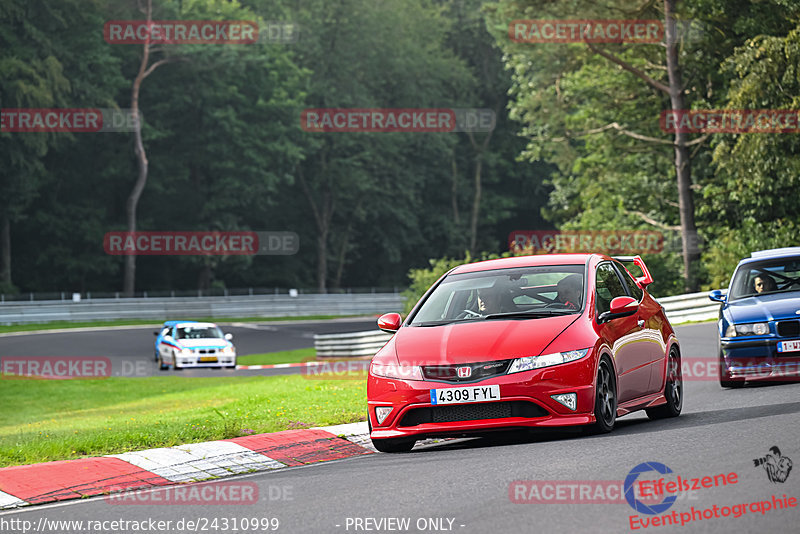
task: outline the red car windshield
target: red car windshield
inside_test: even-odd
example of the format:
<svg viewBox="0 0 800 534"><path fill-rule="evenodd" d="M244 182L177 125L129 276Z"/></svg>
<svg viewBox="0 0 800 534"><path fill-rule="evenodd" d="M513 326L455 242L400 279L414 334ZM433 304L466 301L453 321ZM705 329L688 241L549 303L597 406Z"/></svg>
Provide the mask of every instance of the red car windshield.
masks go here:
<svg viewBox="0 0 800 534"><path fill-rule="evenodd" d="M414 316L410 325L422 326L513 315L529 315L533 318L543 316L577 313L582 307L584 300L585 265L557 265L493 270L449 275L432 293Z"/></svg>

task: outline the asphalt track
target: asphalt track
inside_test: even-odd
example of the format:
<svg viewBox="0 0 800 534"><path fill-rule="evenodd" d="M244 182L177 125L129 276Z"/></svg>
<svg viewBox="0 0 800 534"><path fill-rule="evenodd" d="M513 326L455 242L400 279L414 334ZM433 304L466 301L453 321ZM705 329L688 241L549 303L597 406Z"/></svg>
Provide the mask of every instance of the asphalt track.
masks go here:
<svg viewBox="0 0 800 534"><path fill-rule="evenodd" d="M163 374L154 360L154 326L95 329L64 330L53 332L17 333L10 335L0 335L0 357L36 357L43 356L66 357L107 357L111 361L112 375L140 377ZM376 318L362 317L319 321L290 321L255 323L235 323L220 325L224 332L233 334L233 340L239 355L266 353L313 347L314 334L377 330ZM261 375L292 374L301 372L298 368L278 369L231 370L206 368L197 368L178 371L165 371L187 377L208 376L229 376L234 374Z"/></svg>
<svg viewBox="0 0 800 534"><path fill-rule="evenodd" d="M774 509L773 496L800 499L800 468L795 467L784 482L770 482L764 468L755 466L753 460L765 456L771 446L779 446L783 456L800 462L800 384L789 383L722 390L714 380L694 380L686 382L683 415L673 420L651 421L638 414L619 419L612 434L586 437L573 433L502 434L490 438L464 439L416 447L410 454L374 454L333 462L241 476L225 480L258 484L260 498L256 504L242 506L112 505L103 497L28 508L0 514L0 531L23 532L9 520L25 520L38 527L40 520L145 521L173 521L167 530L149 529L144 532L403 532L509 533L620 532L798 532L798 507L766 510L767 505L749 503L765 501ZM644 462L660 462L673 470L666 480L736 473L736 483L683 493L665 514L676 513L678 525L642 527L643 518L655 517L637 512L627 503L569 503L556 499L544 503L512 502L519 481L535 481L542 497L546 497L545 481L561 481L562 487L595 481L623 481L633 468ZM677 327L684 359L689 363L715 355L714 323ZM278 530L232 528L232 518L278 518ZM87 530L42 523L44 532L108 532L112 530ZM409 519L408 527L389 518ZM143 532L127 527L115 532ZM185 521L202 521L191 529ZM680 527L682 516L690 522Z"/></svg>

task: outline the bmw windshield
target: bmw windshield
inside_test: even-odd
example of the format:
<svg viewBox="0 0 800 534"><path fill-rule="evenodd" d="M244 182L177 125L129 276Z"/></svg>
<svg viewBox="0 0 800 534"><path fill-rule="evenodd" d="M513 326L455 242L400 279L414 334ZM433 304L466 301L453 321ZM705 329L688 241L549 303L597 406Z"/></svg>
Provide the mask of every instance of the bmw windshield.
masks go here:
<svg viewBox="0 0 800 534"><path fill-rule="evenodd" d="M584 300L585 265L557 265L495 270L449 275L428 297L413 318L410 326L433 326L462 321L508 318L535 318L578 313L582 308Z"/></svg>
<svg viewBox="0 0 800 534"><path fill-rule="evenodd" d="M729 300L770 294L800 291L800 256L793 256L784 258L766 260L758 262L751 262L740 266L735 275L730 289Z"/></svg>

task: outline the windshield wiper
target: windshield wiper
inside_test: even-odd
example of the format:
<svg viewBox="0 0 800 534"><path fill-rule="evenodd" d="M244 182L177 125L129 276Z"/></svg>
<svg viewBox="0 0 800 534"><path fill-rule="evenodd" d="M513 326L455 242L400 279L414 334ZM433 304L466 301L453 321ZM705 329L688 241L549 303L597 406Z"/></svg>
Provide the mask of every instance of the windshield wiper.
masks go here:
<svg viewBox="0 0 800 534"><path fill-rule="evenodd" d="M531 318L546 317L567 315L576 313L576 310L536 310L534 311L524 311L500 313L487 315L484 319L524 318Z"/></svg>

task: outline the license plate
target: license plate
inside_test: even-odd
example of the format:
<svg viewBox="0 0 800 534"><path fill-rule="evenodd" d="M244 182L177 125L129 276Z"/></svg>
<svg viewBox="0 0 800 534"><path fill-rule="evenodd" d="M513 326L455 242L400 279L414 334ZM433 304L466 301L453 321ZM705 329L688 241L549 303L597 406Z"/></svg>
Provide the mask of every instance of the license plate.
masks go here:
<svg viewBox="0 0 800 534"><path fill-rule="evenodd" d="M470 403L487 401L500 400L500 394L499 385L491 385L487 386L455 387L454 388L434 389L430 391L431 404L435 405L444 404L451 404Z"/></svg>
<svg viewBox="0 0 800 534"><path fill-rule="evenodd" d="M217 358L213 356L202 356L204 357L200 357L199 360L201 362L216 362L217 360Z"/></svg>
<svg viewBox="0 0 800 534"><path fill-rule="evenodd" d="M777 350L779 353L800 351L800 340L792 340L790 341L782 341L777 344Z"/></svg>

